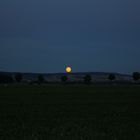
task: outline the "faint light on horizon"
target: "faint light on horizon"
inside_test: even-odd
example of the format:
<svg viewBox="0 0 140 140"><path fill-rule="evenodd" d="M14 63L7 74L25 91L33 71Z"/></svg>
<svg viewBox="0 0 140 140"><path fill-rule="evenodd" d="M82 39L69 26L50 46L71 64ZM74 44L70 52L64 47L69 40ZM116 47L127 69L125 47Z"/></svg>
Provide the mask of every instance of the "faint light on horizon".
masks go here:
<svg viewBox="0 0 140 140"><path fill-rule="evenodd" d="M69 73L72 71L72 68L68 66L67 68L66 66L66 72Z"/></svg>

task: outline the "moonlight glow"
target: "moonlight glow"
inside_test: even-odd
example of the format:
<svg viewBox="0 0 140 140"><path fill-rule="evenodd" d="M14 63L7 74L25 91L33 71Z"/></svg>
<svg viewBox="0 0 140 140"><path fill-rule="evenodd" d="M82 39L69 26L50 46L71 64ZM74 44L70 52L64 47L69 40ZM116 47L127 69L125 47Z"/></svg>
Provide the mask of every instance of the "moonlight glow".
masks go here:
<svg viewBox="0 0 140 140"><path fill-rule="evenodd" d="M67 73L70 73L72 71L71 67L67 67L66 70Z"/></svg>

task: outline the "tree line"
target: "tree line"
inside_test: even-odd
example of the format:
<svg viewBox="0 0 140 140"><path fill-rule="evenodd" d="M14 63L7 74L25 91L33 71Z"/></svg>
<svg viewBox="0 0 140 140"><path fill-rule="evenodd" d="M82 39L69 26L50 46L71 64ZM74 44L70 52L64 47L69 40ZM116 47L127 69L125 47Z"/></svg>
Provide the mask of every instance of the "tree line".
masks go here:
<svg viewBox="0 0 140 140"><path fill-rule="evenodd" d="M12 76L9 74L0 74L0 84L5 83L12 83L16 82L17 83L21 83L23 80L23 75L22 73L18 73L16 74L13 76ZM83 82L87 84L93 83L91 82L94 80L90 74L86 74L83 78ZM37 82L38 84L45 83L45 81L46 81L44 76L43 74L39 74L37 78ZM140 78L140 73L138 72L134 72L132 75L134 81L138 81ZM69 81L68 76L66 75L62 75L60 79L62 83L67 83L65 82ZM115 81L116 79L116 75L114 74L109 74L107 78L107 79L111 81Z"/></svg>

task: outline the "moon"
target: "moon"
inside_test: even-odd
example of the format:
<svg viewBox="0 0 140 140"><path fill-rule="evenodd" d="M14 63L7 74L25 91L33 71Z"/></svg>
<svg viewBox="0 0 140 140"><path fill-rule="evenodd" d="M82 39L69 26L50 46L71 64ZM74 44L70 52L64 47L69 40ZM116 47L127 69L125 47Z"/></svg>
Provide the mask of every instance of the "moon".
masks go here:
<svg viewBox="0 0 140 140"><path fill-rule="evenodd" d="M69 73L73 70L72 69L71 67L66 67L66 72Z"/></svg>

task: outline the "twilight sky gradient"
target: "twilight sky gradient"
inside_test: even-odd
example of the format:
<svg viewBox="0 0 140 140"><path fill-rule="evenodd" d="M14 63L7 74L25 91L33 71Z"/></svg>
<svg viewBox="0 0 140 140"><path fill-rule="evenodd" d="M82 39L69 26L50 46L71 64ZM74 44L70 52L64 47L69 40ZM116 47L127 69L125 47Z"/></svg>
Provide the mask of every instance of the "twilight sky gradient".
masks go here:
<svg viewBox="0 0 140 140"><path fill-rule="evenodd" d="M134 71L140 71L140 5L140 0L0 0L0 71L9 71L32 72L64 72L66 66L68 65L72 66L74 72L93 71L115 72L126 73L131 73Z"/></svg>

